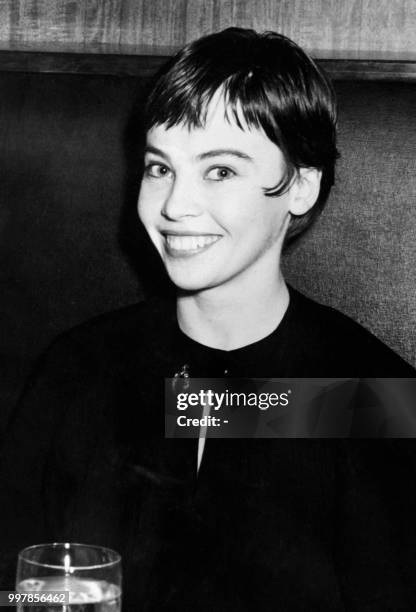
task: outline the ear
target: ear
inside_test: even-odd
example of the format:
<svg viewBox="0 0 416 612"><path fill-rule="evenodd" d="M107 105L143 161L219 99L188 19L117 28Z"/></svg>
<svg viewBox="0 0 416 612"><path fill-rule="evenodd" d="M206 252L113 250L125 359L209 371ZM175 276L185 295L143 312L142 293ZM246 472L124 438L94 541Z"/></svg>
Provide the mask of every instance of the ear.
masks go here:
<svg viewBox="0 0 416 612"><path fill-rule="evenodd" d="M300 168L297 173L297 176L291 187L291 200L289 208L289 212L295 216L299 216L303 215L310 210L315 203L319 195L322 172L315 168Z"/></svg>

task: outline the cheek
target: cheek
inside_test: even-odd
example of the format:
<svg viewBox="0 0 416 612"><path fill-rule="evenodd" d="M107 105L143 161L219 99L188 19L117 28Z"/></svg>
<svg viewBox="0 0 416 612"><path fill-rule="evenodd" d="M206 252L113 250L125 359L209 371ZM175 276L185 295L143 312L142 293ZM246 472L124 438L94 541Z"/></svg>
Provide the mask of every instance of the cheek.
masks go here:
<svg viewBox="0 0 416 612"><path fill-rule="evenodd" d="M241 202L238 208L233 210L233 214L229 216L227 226L235 239L237 239L243 244L247 244L256 245L260 248L268 248L280 240L283 231L284 233L289 219L289 214L285 207L285 203L280 201L280 198L270 198L262 196L248 202Z"/></svg>
<svg viewBox="0 0 416 612"><path fill-rule="evenodd" d="M271 198L264 196L260 189L248 189L235 192L232 197L227 198L221 204L216 206L214 214L228 227L232 228L239 233L255 233L270 229L280 223L284 213L284 208L278 199Z"/></svg>
<svg viewBox="0 0 416 612"><path fill-rule="evenodd" d="M228 183L220 184L221 189L217 189L214 193L209 193L210 209L211 215L217 218L220 223L227 227L242 228L258 217L261 213L262 202L264 198L259 188L255 188L245 182L237 184L231 181Z"/></svg>
<svg viewBox="0 0 416 612"><path fill-rule="evenodd" d="M145 226L157 223L159 219L166 200L169 196L170 190L170 183L161 180L159 181L149 181L143 180L140 190L138 200L137 207L139 218Z"/></svg>
<svg viewBox="0 0 416 612"><path fill-rule="evenodd" d="M138 215L142 223L147 227L155 219L157 207L156 203L155 198L149 191L149 189L142 185L139 195L137 205Z"/></svg>
<svg viewBox="0 0 416 612"><path fill-rule="evenodd" d="M147 226L147 218L146 209L143 205L143 202L139 199L137 207L137 210L139 218L143 225Z"/></svg>

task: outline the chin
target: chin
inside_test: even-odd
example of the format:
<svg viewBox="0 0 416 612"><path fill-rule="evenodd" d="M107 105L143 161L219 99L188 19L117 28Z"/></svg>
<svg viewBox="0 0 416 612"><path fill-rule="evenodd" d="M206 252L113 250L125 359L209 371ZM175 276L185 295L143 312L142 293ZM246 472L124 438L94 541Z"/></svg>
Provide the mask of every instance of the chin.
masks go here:
<svg viewBox="0 0 416 612"><path fill-rule="evenodd" d="M172 272L168 268L167 272L170 279L177 289L184 292L195 293L203 291L214 287L217 283L210 282L207 278L203 278L202 274L195 275L182 273L180 274Z"/></svg>
<svg viewBox="0 0 416 612"><path fill-rule="evenodd" d="M180 292L191 293L198 293L210 288L200 282L193 282L188 279L187 281L183 280L179 280L172 277L170 277L173 283Z"/></svg>

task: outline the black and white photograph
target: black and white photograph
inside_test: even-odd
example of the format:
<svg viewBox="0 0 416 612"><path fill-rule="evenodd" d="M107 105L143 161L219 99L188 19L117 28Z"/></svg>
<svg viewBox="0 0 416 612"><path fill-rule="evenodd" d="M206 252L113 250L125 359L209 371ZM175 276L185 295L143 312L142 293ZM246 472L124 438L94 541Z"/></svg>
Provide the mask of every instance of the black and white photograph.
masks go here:
<svg viewBox="0 0 416 612"><path fill-rule="evenodd" d="M0 607L35 612L278 612L392 612L416 609L416 0L0 0Z"/></svg>

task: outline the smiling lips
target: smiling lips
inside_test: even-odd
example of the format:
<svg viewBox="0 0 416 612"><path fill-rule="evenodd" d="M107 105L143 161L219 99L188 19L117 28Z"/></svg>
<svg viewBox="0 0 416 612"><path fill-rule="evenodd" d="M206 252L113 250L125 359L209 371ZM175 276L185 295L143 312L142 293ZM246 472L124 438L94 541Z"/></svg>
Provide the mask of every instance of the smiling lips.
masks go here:
<svg viewBox="0 0 416 612"><path fill-rule="evenodd" d="M165 244L168 254L176 257L193 255L206 250L222 237L218 235L194 235L172 234L165 233Z"/></svg>

